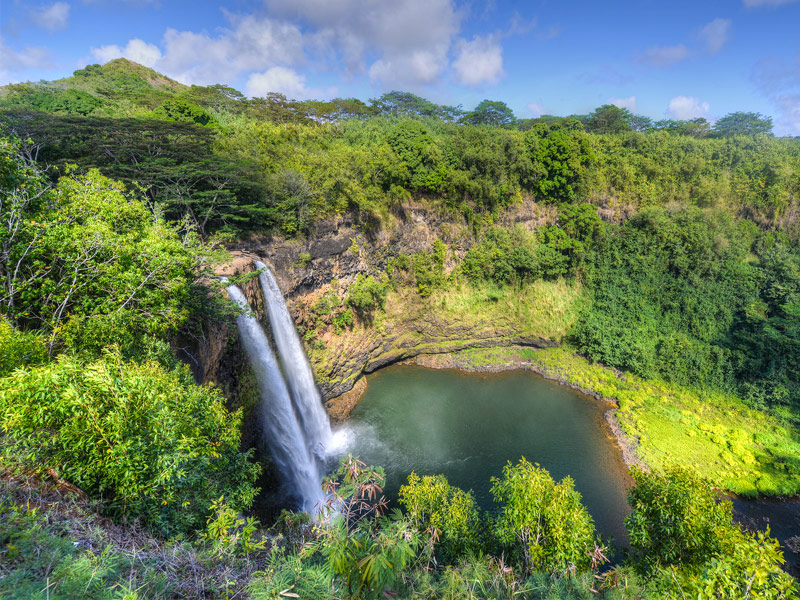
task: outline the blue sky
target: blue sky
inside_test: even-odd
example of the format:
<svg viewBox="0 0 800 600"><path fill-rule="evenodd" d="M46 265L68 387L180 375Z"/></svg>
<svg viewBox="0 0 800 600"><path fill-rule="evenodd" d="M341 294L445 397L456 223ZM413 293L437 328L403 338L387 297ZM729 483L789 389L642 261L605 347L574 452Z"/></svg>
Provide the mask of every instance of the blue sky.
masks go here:
<svg viewBox="0 0 800 600"><path fill-rule="evenodd" d="M261 1L99 0L0 0L0 83L60 78L83 66L125 56L188 84L226 83L254 97L275 90L297 99L355 96L365 100L393 89L409 90L438 102L471 108L484 98L503 100L521 117L585 113L604 103L614 103L655 119L705 117L712 120L736 110L759 112L773 116L778 135L800 135L800 0L588 1L564 0L523 1L385 0L265 0Z"/></svg>

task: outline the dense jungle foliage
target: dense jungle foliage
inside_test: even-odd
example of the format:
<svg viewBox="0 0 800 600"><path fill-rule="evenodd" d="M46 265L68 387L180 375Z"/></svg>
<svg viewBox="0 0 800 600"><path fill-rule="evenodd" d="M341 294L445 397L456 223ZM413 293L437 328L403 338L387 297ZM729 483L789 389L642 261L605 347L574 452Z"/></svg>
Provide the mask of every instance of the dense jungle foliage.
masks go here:
<svg viewBox="0 0 800 600"><path fill-rule="evenodd" d="M523 459L506 467L492 482L498 512L483 515L468 492L451 487L443 477L411 477L399 495L403 511L388 512L381 497L382 473L348 457L331 481L345 516L318 523L288 513L268 532L243 515L254 501L260 467L241 445L241 412L228 410L218 389L198 386L175 352L180 340L203 336L203 322L231 320L232 310L208 281L216 247L257 232L297 238L312 236L320 219L350 212L367 234L392 226L405 203L422 203L463 224L470 236L461 252L436 239L428 251L409 255L388 250L381 270L355 278L344 295L321 296L313 313L341 333L386 311L388 294L404 289L424 300L447 288L479 290L495 308L505 292L518 296L542 282L561 282L582 299L567 341L594 361L714 399L729 394L794 431L800 421L800 252L797 245L800 198L800 140L773 138L768 117L738 112L717 121L652 121L608 105L586 115L519 120L503 102L486 100L471 111L435 104L412 94L393 91L367 103L354 99L296 102L275 94L249 100L228 86L188 87L123 59L91 66L62 81L7 86L0 91L0 446L0 593L28 597L80 597L425 598L796 598L797 584L780 569L783 559L775 539L734 526L729 503L718 503L707 484L690 471L668 466L654 473L635 472L628 526L633 552L613 567L571 480L555 482L544 469ZM139 524L154 535L143 558L132 544L90 528L95 510L118 523ZM535 230L501 224L503 215L523 203L535 203L546 216ZM43 489L52 484L80 493L71 510L47 501ZM777 457L783 491L794 480L797 458ZM78 525L57 525L66 510ZM20 480L35 482L20 496Z"/></svg>

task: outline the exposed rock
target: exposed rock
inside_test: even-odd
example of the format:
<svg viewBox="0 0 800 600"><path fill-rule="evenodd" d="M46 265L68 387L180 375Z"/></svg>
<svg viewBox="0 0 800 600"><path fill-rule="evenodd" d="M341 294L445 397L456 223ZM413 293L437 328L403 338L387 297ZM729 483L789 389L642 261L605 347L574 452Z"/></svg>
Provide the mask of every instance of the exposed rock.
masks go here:
<svg viewBox="0 0 800 600"><path fill-rule="evenodd" d="M345 288L359 274L378 274L384 270L389 260L402 253L410 254L430 250L435 239L443 240L450 249L446 271L459 262L474 241L471 230L461 216L449 214L419 202L409 201L393 208L395 216L380 230L366 230L352 212L322 220L315 225L308 238L287 240L277 235L257 236L238 242L233 250L234 260L217 270L218 275L234 276L252 271L254 259L262 260L271 267L296 323L307 326L314 320L309 309L322 294L335 288L342 300ZM392 329L361 328L346 335L328 337L323 340L335 349L331 363L313 365L323 399L330 400L347 392L368 373L387 365L421 355L451 352L467 348L518 345L541 347L553 345L551 340L519 335L517 324L510 322L466 324L435 317L419 307L404 306ZM206 341L196 353L194 367L198 381L217 384L231 400L242 396L240 385L242 356L235 333L231 326L208 326ZM555 218L553 210L527 199L509 209L503 219L532 229ZM264 320L261 294L257 280L252 280L242 287L256 314ZM343 285L331 286L337 280Z"/></svg>
<svg viewBox="0 0 800 600"><path fill-rule="evenodd" d="M349 416L367 390L367 381L365 377L360 377L352 388L348 391L326 402L325 406L331 418L332 422L336 424L344 422Z"/></svg>

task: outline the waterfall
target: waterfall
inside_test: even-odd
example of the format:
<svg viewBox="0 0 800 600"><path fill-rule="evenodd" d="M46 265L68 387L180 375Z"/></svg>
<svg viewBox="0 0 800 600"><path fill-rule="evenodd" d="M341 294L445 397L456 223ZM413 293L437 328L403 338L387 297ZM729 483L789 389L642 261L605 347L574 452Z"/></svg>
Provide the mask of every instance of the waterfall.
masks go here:
<svg viewBox="0 0 800 600"><path fill-rule="evenodd" d="M313 514L319 511L325 500L321 485L321 461L312 453L304 430L306 419L299 420L297 414L303 411L294 408L290 393L264 330L258 320L248 314L242 314L236 320L241 341L258 383L260 395L260 417L266 443L282 477L300 496L302 510ZM249 312L250 306L242 291L234 285L229 285L227 290L232 300L242 308ZM316 400L322 410L318 394L314 388ZM285 365L289 361L282 356ZM313 435L318 436L319 432L315 430ZM275 332L276 341L279 335Z"/></svg>
<svg viewBox="0 0 800 600"><path fill-rule="evenodd" d="M256 267L261 270L259 277L273 335L284 372L297 414L302 423L307 443L320 465L324 464L332 435L329 420L322 404L321 398L314 381L310 365L305 354L283 296L271 272L263 262L255 261Z"/></svg>

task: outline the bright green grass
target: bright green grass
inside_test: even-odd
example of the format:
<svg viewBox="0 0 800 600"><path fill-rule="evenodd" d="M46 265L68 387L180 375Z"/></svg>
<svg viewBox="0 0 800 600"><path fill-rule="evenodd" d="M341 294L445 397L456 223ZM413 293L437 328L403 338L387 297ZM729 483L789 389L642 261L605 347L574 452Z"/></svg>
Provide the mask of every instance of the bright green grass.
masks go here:
<svg viewBox="0 0 800 600"><path fill-rule="evenodd" d="M742 495L787 495L800 493L800 434L771 415L748 407L736 396L721 393L691 390L652 380L645 380L629 374L620 377L612 370L578 356L568 346L541 350L504 348L471 350L460 353L472 366L489 365L522 361L531 363L574 384L616 401L619 407L617 416L624 431L639 442L639 455L652 468L658 469L667 464L677 464L694 468L713 485Z"/></svg>
<svg viewBox="0 0 800 600"><path fill-rule="evenodd" d="M519 288L512 286L499 287L489 284L476 286L464 284L438 289L427 300L428 310L442 318L457 319L459 323L474 325L496 323L512 327L516 335L536 337L560 341L573 325L585 297L583 286L560 279L555 281L538 280Z"/></svg>

